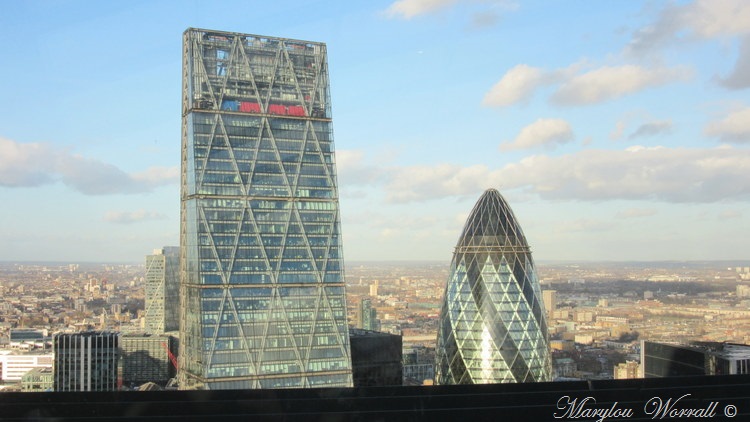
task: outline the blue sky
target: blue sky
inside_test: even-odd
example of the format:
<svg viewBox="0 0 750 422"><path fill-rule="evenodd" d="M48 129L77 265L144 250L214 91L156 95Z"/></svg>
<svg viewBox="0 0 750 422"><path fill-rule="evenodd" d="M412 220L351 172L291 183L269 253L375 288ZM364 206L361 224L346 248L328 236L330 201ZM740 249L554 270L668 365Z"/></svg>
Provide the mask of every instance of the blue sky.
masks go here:
<svg viewBox="0 0 750 422"><path fill-rule="evenodd" d="M649 260L750 259L750 2L743 0L697 0L692 2L425 0L347 2L147 1L111 2L58 0L7 2L0 17L0 93L0 260L139 261L153 249L179 243L181 36L186 27L196 27L325 42L328 46L345 256L347 260L449 260L466 217L485 188L498 188L514 210L538 260Z"/></svg>

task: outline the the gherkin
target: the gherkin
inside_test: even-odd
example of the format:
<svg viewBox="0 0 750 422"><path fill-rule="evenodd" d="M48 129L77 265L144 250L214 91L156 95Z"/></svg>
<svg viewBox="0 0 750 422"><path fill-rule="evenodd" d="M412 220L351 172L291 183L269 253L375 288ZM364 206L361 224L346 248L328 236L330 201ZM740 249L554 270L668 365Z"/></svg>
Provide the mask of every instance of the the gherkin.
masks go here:
<svg viewBox="0 0 750 422"><path fill-rule="evenodd" d="M455 250L447 283L439 323L436 356L436 383L441 385L531 382L550 381L551 369L547 335L547 326L540 286L529 246L512 210L497 190L489 189L481 196L468 218Z"/></svg>

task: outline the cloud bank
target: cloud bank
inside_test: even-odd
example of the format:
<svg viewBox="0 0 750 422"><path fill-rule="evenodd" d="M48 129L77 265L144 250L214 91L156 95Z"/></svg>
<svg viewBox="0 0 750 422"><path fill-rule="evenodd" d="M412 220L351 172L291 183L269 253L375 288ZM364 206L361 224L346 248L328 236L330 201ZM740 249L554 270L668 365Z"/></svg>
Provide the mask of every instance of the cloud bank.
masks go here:
<svg viewBox="0 0 750 422"><path fill-rule="evenodd" d="M517 189L544 199L589 201L612 200L646 200L675 203L709 203L721 201L750 201L750 150L730 147L704 148L678 148L634 146L623 150L603 150L591 149L560 156L535 155L497 169L476 165L465 167L453 164L422 165L401 167L380 167L381 175L369 183L371 188L379 186L390 203L401 203L431 200L450 197L474 196L488 187L495 187L506 190ZM342 176L342 186L350 182Z"/></svg>
<svg viewBox="0 0 750 422"><path fill-rule="evenodd" d="M523 128L515 139L511 142L507 142L500 145L500 151L534 148L540 146L553 147L557 145L571 142L574 137L572 129L568 122L562 119L539 119Z"/></svg>
<svg viewBox="0 0 750 422"><path fill-rule="evenodd" d="M123 211L110 211L106 213L103 218L104 221L119 224L130 224L143 221L156 220L162 220L167 218L166 215L153 211L147 211L143 209L131 212Z"/></svg>
<svg viewBox="0 0 750 422"><path fill-rule="evenodd" d="M726 142L735 143L750 143L750 107L746 107L729 114L723 119L709 123L705 128L704 132L707 136L716 137Z"/></svg>
<svg viewBox="0 0 750 422"><path fill-rule="evenodd" d="M458 2L458 0L397 0L386 9L386 15L390 17L400 17L408 20L417 16L434 12L448 7Z"/></svg>
<svg viewBox="0 0 750 422"><path fill-rule="evenodd" d="M148 192L159 186L173 184L179 182L179 169L175 167L153 167L138 173L128 173L111 164L73 154L44 143L20 143L0 137L0 186L13 188L34 187L60 182L81 193L88 195L129 194Z"/></svg>
<svg viewBox="0 0 750 422"><path fill-rule="evenodd" d="M691 77L691 71L684 67L649 67L634 65L604 66L586 71L582 70L583 65L575 64L569 67L549 71L524 64L520 64L507 71L503 76L484 96L482 104L488 107L504 107L528 101L539 88L551 85L558 85L550 99L551 103L562 106L579 106L597 104L656 87L685 80Z"/></svg>

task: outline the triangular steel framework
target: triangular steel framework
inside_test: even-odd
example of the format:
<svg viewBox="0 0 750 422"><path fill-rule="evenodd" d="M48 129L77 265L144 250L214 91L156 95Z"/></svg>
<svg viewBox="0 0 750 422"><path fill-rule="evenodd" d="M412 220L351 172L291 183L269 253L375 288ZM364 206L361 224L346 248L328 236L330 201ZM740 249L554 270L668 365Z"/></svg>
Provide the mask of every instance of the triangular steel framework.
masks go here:
<svg viewBox="0 0 750 422"><path fill-rule="evenodd" d="M541 292L528 243L511 209L496 190L490 189L483 194L470 214L456 247L446 288L439 323L436 353L436 384L471 384L551 381L551 366L548 345L546 319L541 300Z"/></svg>
<svg viewBox="0 0 750 422"><path fill-rule="evenodd" d="M345 298L337 182L335 166L325 44L224 32L190 29L184 34L182 215L181 222L182 297L180 375L181 388L238 388L343 387L352 385Z"/></svg>

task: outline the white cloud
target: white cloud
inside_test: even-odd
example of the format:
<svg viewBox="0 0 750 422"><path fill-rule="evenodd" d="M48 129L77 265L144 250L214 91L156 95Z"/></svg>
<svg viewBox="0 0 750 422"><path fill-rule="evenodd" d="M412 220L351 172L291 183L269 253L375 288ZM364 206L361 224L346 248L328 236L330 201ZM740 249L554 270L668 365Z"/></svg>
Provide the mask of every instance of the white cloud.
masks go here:
<svg viewBox="0 0 750 422"><path fill-rule="evenodd" d="M501 18L499 14L493 11L486 11L484 12L476 13L472 16L471 20L470 27L474 29L480 29L495 26L500 22Z"/></svg>
<svg viewBox="0 0 750 422"><path fill-rule="evenodd" d="M343 184L350 185L368 185L373 183L381 177L383 172L382 166L377 167L365 163L364 158L364 154L362 150L337 150L336 155L337 173L339 181Z"/></svg>
<svg viewBox="0 0 750 422"><path fill-rule="evenodd" d="M179 171L177 167L153 167L139 173L129 174L111 164L73 154L47 144L37 143L21 143L6 139L0 138L0 186L11 187L35 187L59 181L84 194L95 195L147 192L158 186L177 183L179 179Z"/></svg>
<svg viewBox="0 0 750 422"><path fill-rule="evenodd" d="M709 38L750 33L750 4L745 0L698 0L692 3L677 7L678 21L683 24L683 28L689 29L696 35L703 38Z"/></svg>
<svg viewBox="0 0 750 422"><path fill-rule="evenodd" d="M656 215L657 211L653 209L634 208L630 208L619 212L616 215L617 218L622 219L641 218Z"/></svg>
<svg viewBox="0 0 750 422"><path fill-rule="evenodd" d="M499 169L491 169L482 165L467 167L448 164L394 168L388 168L389 178L384 188L387 200L391 202L410 202L457 196L473 196L489 187L508 190L519 189L546 199L579 200L589 201L622 199L685 203L708 203L726 200L745 201L750 199L750 150L725 147L706 149L694 148L636 147L623 150L597 150L591 149L556 157L541 155L532 156Z"/></svg>
<svg viewBox="0 0 750 422"><path fill-rule="evenodd" d="M746 143L750 142L750 107L746 107L737 111L731 113L721 120L712 122L707 125L704 132L707 136L716 137L726 142L739 143Z"/></svg>
<svg viewBox="0 0 750 422"><path fill-rule="evenodd" d="M401 17L405 19L410 19L419 15L431 13L441 9L446 8L458 2L460 0L397 0L388 7L385 14L390 17Z"/></svg>
<svg viewBox="0 0 750 422"><path fill-rule="evenodd" d="M439 164L434 166L414 166L390 169L390 178L386 187L386 197L391 202L409 202L453 196L471 195L482 191L486 188L488 169L482 165L477 165L465 167L449 164Z"/></svg>
<svg viewBox="0 0 750 422"><path fill-rule="evenodd" d="M58 152L52 150L44 144L34 143L21 144L4 138L0 138L0 186L13 187L31 187L50 183L55 179L48 169L55 165Z"/></svg>
<svg viewBox="0 0 750 422"><path fill-rule="evenodd" d="M148 211L141 209L133 212L121 211L109 211L104 215L103 220L107 222L122 224L130 224L143 221L156 220L162 220L167 218L165 215L154 211Z"/></svg>
<svg viewBox="0 0 750 422"><path fill-rule="evenodd" d="M625 121L621 120L616 123L615 127L610 134L609 137L612 140L617 140L621 139L627 124L626 123Z"/></svg>
<svg viewBox="0 0 750 422"><path fill-rule="evenodd" d="M564 105L584 105L598 103L617 98L643 90L647 88L658 86L685 79L689 76L690 72L683 68L659 68L651 69L634 65L622 65L620 66L605 66L573 77L564 82L553 95L551 99L553 103Z"/></svg>
<svg viewBox="0 0 750 422"><path fill-rule="evenodd" d="M495 84L485 96L482 102L483 106L496 107L505 107L520 102L527 101L533 94L535 90L545 83L544 73L541 69L529 66L524 64L520 64L507 71L503 77Z"/></svg>
<svg viewBox="0 0 750 422"><path fill-rule="evenodd" d="M557 89L550 99L553 104L568 106L576 106L594 104L614 99L650 88L688 79L692 73L688 68L682 67L667 68L663 67L651 68L634 65L606 66L581 72L583 68L590 67L584 62L578 62L568 67L549 71L524 64L518 65L507 71L500 80L484 95L482 105L489 107L504 107L528 101L539 88L550 85L558 85Z"/></svg>
<svg viewBox="0 0 750 422"><path fill-rule="evenodd" d="M717 79L719 84L729 89L742 89L750 87L750 36L746 36L741 42L737 60L734 68L730 74L726 77L718 77Z"/></svg>
<svg viewBox="0 0 750 422"><path fill-rule="evenodd" d="M738 219L743 217L743 213L741 211L735 210L726 210L721 212L718 216L719 220L732 219Z"/></svg>
<svg viewBox="0 0 750 422"><path fill-rule="evenodd" d="M401 18L409 20L414 17L427 14L434 13L460 3L465 6L470 4L479 6L470 8L476 11L472 12L470 28L478 29L494 25L498 23L500 19L500 15L497 10L509 11L518 9L518 5L515 1L503 0L395 0L385 11L385 16L392 18Z"/></svg>
<svg viewBox="0 0 750 422"><path fill-rule="evenodd" d="M592 219L578 219L578 220L562 222L556 225L555 230L558 233L565 233L582 232L586 233L607 231L615 226L614 223L610 222Z"/></svg>
<svg viewBox="0 0 750 422"><path fill-rule="evenodd" d="M512 142L501 143L500 150L509 150L526 149L541 146L553 147L557 145L571 142L574 137L571 126L564 119L539 119L523 128L518 135Z"/></svg>
<svg viewBox="0 0 750 422"><path fill-rule="evenodd" d="M695 40L736 36L750 33L750 3L745 0L699 0L684 4L671 3L664 7L655 23L636 30L627 50L632 53L641 54L681 40Z"/></svg>
<svg viewBox="0 0 750 422"><path fill-rule="evenodd" d="M629 135L628 139L636 139L634 138L653 136L670 132L672 128L672 122L669 120L663 120L659 121L653 121L645 123L639 126L634 132Z"/></svg>

